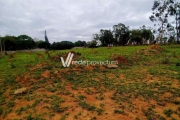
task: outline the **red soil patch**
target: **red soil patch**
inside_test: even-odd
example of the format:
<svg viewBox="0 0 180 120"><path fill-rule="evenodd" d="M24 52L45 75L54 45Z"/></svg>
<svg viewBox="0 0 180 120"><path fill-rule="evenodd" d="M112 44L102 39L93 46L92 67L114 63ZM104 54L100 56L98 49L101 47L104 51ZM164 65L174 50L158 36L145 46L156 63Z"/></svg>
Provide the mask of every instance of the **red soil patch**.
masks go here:
<svg viewBox="0 0 180 120"><path fill-rule="evenodd" d="M89 66L84 66L84 69L89 71L93 71L94 69L92 66L88 65Z"/></svg>
<svg viewBox="0 0 180 120"><path fill-rule="evenodd" d="M40 75L45 78L49 78L50 76L50 72L51 71L47 70L45 71Z"/></svg>
<svg viewBox="0 0 180 120"><path fill-rule="evenodd" d="M44 63L39 64L34 67L30 69L31 71L36 70L42 68L42 67L47 65L48 64L44 62Z"/></svg>

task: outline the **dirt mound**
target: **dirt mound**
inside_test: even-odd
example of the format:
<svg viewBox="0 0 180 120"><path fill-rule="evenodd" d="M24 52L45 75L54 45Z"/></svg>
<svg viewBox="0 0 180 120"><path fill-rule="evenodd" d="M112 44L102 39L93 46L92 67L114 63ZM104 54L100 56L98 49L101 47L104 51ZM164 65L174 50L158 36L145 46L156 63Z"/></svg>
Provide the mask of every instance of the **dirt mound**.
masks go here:
<svg viewBox="0 0 180 120"><path fill-rule="evenodd" d="M152 45L148 48L153 49L160 51L163 49L157 44L158 45Z"/></svg>
<svg viewBox="0 0 180 120"><path fill-rule="evenodd" d="M136 56L138 54L139 55L150 56L160 54L160 53L163 49L158 45L152 45L147 49L142 49L135 52Z"/></svg>
<svg viewBox="0 0 180 120"><path fill-rule="evenodd" d="M120 55L112 54L110 57L111 60L116 61L120 64L125 64L129 61L122 55Z"/></svg>
<svg viewBox="0 0 180 120"><path fill-rule="evenodd" d="M113 59L116 61L118 61L118 63L121 63L126 64L127 63L127 59L123 56L119 56Z"/></svg>

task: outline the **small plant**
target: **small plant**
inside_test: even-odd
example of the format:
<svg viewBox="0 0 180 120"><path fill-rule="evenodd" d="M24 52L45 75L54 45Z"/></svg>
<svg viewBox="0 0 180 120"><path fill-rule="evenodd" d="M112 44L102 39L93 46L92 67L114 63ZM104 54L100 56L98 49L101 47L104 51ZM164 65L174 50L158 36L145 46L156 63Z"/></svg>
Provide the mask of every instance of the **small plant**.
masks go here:
<svg viewBox="0 0 180 120"><path fill-rule="evenodd" d="M95 111L97 111L98 115L101 115L104 110L101 108L99 108Z"/></svg>
<svg viewBox="0 0 180 120"><path fill-rule="evenodd" d="M104 104L102 103L100 103L100 107L104 107Z"/></svg>
<svg viewBox="0 0 180 120"><path fill-rule="evenodd" d="M12 62L10 65L11 68L16 68L16 67Z"/></svg>
<svg viewBox="0 0 180 120"><path fill-rule="evenodd" d="M5 97L4 96L0 96L0 104L4 104L6 101L5 102Z"/></svg>
<svg viewBox="0 0 180 120"><path fill-rule="evenodd" d="M35 118L33 118L31 113L27 116L27 120L33 120Z"/></svg>
<svg viewBox="0 0 180 120"><path fill-rule="evenodd" d="M78 97L80 101L84 100L86 97L83 95L79 95Z"/></svg>
<svg viewBox="0 0 180 120"><path fill-rule="evenodd" d="M164 109L164 113L167 117L171 117L171 116L173 112L174 111L170 109L166 109L165 111Z"/></svg>
<svg viewBox="0 0 180 120"><path fill-rule="evenodd" d="M70 113L66 113L59 119L61 120L65 120L66 118L69 114Z"/></svg>
<svg viewBox="0 0 180 120"><path fill-rule="evenodd" d="M19 115L21 115L24 110L24 107L20 107L20 108L16 110L16 113Z"/></svg>
<svg viewBox="0 0 180 120"><path fill-rule="evenodd" d="M8 107L13 107L15 104L15 102L13 101L9 101L7 104Z"/></svg>
<svg viewBox="0 0 180 120"><path fill-rule="evenodd" d="M169 64L170 62L170 57L169 56L165 56L163 60L162 59L162 64Z"/></svg>
<svg viewBox="0 0 180 120"><path fill-rule="evenodd" d="M25 97L26 100L28 101L33 100L33 96L30 96L30 94L27 94Z"/></svg>
<svg viewBox="0 0 180 120"><path fill-rule="evenodd" d="M174 104L179 105L180 105L180 101L173 101Z"/></svg>
<svg viewBox="0 0 180 120"><path fill-rule="evenodd" d="M160 116L159 120L166 120L164 117Z"/></svg>
<svg viewBox="0 0 180 120"><path fill-rule="evenodd" d="M124 114L124 111L122 110L123 111L115 109L114 112L116 114Z"/></svg>
<svg viewBox="0 0 180 120"><path fill-rule="evenodd" d="M51 104L51 108L54 112L58 112L59 113L63 112L69 108L67 107L60 107L60 103L64 101L60 98L56 96L52 96L53 101L52 99Z"/></svg>
<svg viewBox="0 0 180 120"><path fill-rule="evenodd" d="M36 107L42 100L43 99L36 99L34 103L33 102L32 107Z"/></svg>
<svg viewBox="0 0 180 120"><path fill-rule="evenodd" d="M77 118L83 114L80 112L78 114L74 115L74 118L77 119L79 119Z"/></svg>
<svg viewBox="0 0 180 120"><path fill-rule="evenodd" d="M88 110L89 111L93 111L97 108L96 107L92 105L92 106L87 103L84 101L82 102L80 102L79 105L83 108Z"/></svg>
<svg viewBox="0 0 180 120"><path fill-rule="evenodd" d="M91 119L89 120L97 120L97 118L95 117L91 117Z"/></svg>

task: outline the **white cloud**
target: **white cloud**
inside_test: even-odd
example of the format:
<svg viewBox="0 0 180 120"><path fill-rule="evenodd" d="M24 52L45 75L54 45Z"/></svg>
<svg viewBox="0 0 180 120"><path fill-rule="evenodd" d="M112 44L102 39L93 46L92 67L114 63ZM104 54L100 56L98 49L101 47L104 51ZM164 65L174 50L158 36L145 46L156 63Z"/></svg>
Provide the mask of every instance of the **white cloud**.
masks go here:
<svg viewBox="0 0 180 120"><path fill-rule="evenodd" d="M29 1L25 0L1 0L0 3L1 4L0 11L0 26L1 36L8 34L17 36L22 34L26 34L34 38L38 38L44 40L44 31L47 30L47 34L50 42L57 41L65 40L76 41L80 39L88 41L92 39L92 34L99 33L99 29L112 29L112 26L119 23L123 23L131 28L137 28L143 25L152 26L152 22L148 19L151 13L151 9L154 1L146 0L125 0L127 1L121 0L91 0L87 1L83 0L38 0L33 0Z"/></svg>

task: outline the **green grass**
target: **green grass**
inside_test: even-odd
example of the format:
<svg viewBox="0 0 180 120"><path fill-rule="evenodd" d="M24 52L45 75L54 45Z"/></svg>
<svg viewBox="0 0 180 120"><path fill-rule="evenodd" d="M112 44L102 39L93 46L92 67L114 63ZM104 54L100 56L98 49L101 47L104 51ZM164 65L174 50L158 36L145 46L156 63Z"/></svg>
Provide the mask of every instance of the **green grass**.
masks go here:
<svg viewBox="0 0 180 120"><path fill-rule="evenodd" d="M39 53L40 54L44 55L43 56L42 58L38 58L38 54L33 52L32 53L20 52L21 53L16 53L12 55L6 55L2 58L0 58L0 81L5 80L11 79L12 81L19 75L26 72L31 66L35 66L35 65L44 61L47 60L46 54L41 52L42 53Z"/></svg>
<svg viewBox="0 0 180 120"><path fill-rule="evenodd" d="M153 52L147 53L140 49L150 48L147 46L136 46L114 47L111 48L103 47L91 49L92 48L86 48L69 50L49 51L49 54L52 58L49 58L47 52L39 52L27 53L23 52L10 55L6 55L0 59L0 115L3 115L2 119L8 117L9 113L13 113L17 114L17 118L26 119L35 119L52 118L55 116L60 115L59 119L68 119L70 116L76 119L83 119L84 114L82 111L86 109L87 113L86 117L90 119L97 119L102 116L111 115L125 115L131 112L135 115L135 113L141 111L143 116L137 116L137 119L144 117L149 120L154 119L171 119L175 116L175 111L166 108L167 104L172 104L177 110L176 115L180 115L179 108L180 103L179 99L180 93L180 66L176 65L180 62L180 47L177 45L173 45L169 46L162 46L163 50L158 52ZM74 60L100 60L98 61L107 60L112 60L113 58L122 55L129 62L125 64L120 63L118 69L109 69L103 66L76 66L72 65L68 68L64 68L59 58L61 56L65 57L64 52L69 52L70 51L80 52L82 56L76 56L75 54ZM13 92L17 89L22 87L27 87L29 91L25 94L19 95L13 95ZM113 109L111 112L107 112L107 107L113 103ZM42 76L45 71L50 72L47 78ZM88 102L89 98L94 99L94 104ZM156 112L158 107L161 107L161 114ZM16 81L16 77L22 77L20 81ZM75 111L79 109L80 110L71 115L71 111ZM144 101L146 106L140 106ZM42 64L40 68L34 66ZM139 100L138 105L134 100ZM53 59L54 55L59 59ZM40 109L46 110L46 112L38 110ZM157 101L152 104L151 101ZM28 82L24 83L23 84L23 80ZM74 102L74 106L70 104ZM23 105L19 104L22 101ZM137 110L137 104L139 108Z"/></svg>

